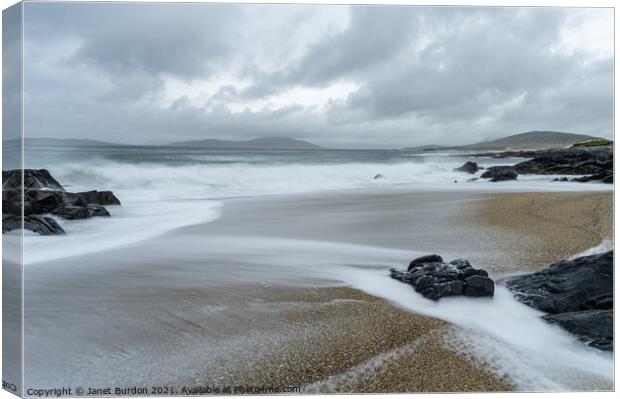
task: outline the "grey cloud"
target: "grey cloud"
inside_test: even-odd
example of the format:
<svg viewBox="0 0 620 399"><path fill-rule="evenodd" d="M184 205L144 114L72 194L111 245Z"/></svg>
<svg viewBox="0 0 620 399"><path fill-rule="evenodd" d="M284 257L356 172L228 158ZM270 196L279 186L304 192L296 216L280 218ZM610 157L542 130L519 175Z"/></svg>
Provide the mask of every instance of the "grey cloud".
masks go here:
<svg viewBox="0 0 620 399"><path fill-rule="evenodd" d="M21 54L21 5L17 4L3 11L3 31L2 46L3 66L2 70L3 88L3 99L2 104L3 114L2 127L4 138L7 139L18 138L21 134L21 105L22 101L21 90L22 73Z"/></svg>
<svg viewBox="0 0 620 399"><path fill-rule="evenodd" d="M324 86L333 81L367 69L378 64L390 62L402 48L408 45L415 36L417 24L417 9L413 7L385 6L359 6L351 8L349 25L345 30L327 39L320 38L310 47L303 58L277 72L268 74L258 74L258 82L243 93L247 97L258 97L270 94L284 87L299 85Z"/></svg>
<svg viewBox="0 0 620 399"><path fill-rule="evenodd" d="M596 60L583 52L568 54L552 50L562 38L562 28L575 10L554 8L350 7L348 26L335 33L304 33L303 45L294 39L302 22L313 27L317 6L288 7L286 13L276 6L163 5L149 4L94 4L28 3L26 33L28 47L36 61L26 66L26 80L29 134L35 136L86 137L133 143L158 143L207 137L250 138L265 135L279 135L304 138L329 146L394 147L428 143L465 143L532 129L562 130L611 136L613 116L613 53ZM281 109L233 113L226 104L282 93L293 87L320 88L339 81L354 82L361 87L344 101L331 101L324 111L292 104ZM194 84L218 73L229 73L253 83L246 90L224 83L199 105L182 92L167 108L145 101L145 96L158 93L170 77ZM57 46L72 41L79 44L76 51L66 57L55 57ZM293 48L302 55L291 59L281 56Z"/></svg>
<svg viewBox="0 0 620 399"><path fill-rule="evenodd" d="M55 33L79 38L85 43L75 55L74 61L91 62L113 75L142 71L151 74L167 73L186 78L202 77L216 60L228 53L235 38L235 32L227 22L238 17L239 11L235 5L227 6L184 4L95 3L70 4L44 3L27 4L27 19L26 27L32 35Z"/></svg>

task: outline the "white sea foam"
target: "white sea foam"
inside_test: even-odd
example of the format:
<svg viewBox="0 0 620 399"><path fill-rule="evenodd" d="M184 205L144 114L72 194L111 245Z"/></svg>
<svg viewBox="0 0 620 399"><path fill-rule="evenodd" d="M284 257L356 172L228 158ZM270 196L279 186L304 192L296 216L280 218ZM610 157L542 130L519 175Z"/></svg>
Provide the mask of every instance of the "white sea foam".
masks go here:
<svg viewBox="0 0 620 399"><path fill-rule="evenodd" d="M158 201L144 201L120 206L111 206L107 207L112 217L69 221L58 219L67 235L49 236L24 235L23 264L29 264L90 253L130 244L157 236L167 231L184 226L197 223L205 223L218 218L220 213L220 203L216 201L194 201L190 202Z"/></svg>
<svg viewBox="0 0 620 399"><path fill-rule="evenodd" d="M355 287L374 295L382 297L409 311L446 320L461 328L448 337L448 341L452 346L486 363L497 373L506 377L522 391L610 389L613 385L613 359L611 355L585 346L574 337L558 327L547 324L540 317L542 313L518 302L505 287L497 285L494 298L445 298L437 302L431 301L414 292L411 287L386 277L386 272L368 272L360 273L356 271L345 278Z"/></svg>
<svg viewBox="0 0 620 399"><path fill-rule="evenodd" d="M157 162L126 163L103 160L52 165L48 168L60 181L68 183L71 189L114 189L127 200L141 197L147 193L151 199L174 199L209 198L299 193L327 190L382 186L401 184L411 184L418 190L433 190L438 188L476 191L486 187L490 190L509 190L520 191L545 189L549 191L610 189L610 185L563 182L551 184L552 176L520 175L518 181L491 183L484 179L468 182L474 175L452 171L463 162L457 158L433 162L368 163L364 162L330 163L189 163L174 165ZM383 177L373 179L378 173Z"/></svg>
<svg viewBox="0 0 620 399"><path fill-rule="evenodd" d="M25 244L29 250L24 263L32 263L101 250L146 239L173 229L188 225L208 222L218 217L218 204L215 200L233 197L307 193L328 190L397 187L418 191L473 191L488 192L507 191L592 190L610 189L610 185L571 183L549 183L553 176L520 176L518 181L491 183L485 180L466 182L473 176L452 170L463 163L463 159L447 157L413 161L385 162L330 162L319 163L297 162L266 162L268 155L249 158L239 155L206 155L196 154L188 156L208 159L210 163L188 162L175 163L184 155L165 155L159 162L129 162L98 158L51 163L47 161L35 167L47 167L53 175L71 191L94 190L112 190L122 201L121 208L110 207L112 218L81 221L59 221L69 234L63 237L27 237ZM379 173L381 178L373 179Z"/></svg>
<svg viewBox="0 0 620 399"><path fill-rule="evenodd" d="M608 240L603 240L600 244L575 255L567 259L573 259L584 256L588 256L602 253L607 252L614 249L613 241Z"/></svg>

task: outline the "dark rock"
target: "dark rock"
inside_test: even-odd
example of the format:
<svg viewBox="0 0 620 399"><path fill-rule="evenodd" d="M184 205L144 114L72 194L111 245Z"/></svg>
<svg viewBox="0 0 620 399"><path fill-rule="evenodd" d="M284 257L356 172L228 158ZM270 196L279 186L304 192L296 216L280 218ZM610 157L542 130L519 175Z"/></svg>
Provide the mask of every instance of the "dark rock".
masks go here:
<svg viewBox="0 0 620 399"><path fill-rule="evenodd" d="M4 215L3 213L2 230L3 234L12 230L23 229L32 231L41 235L61 235L66 233L53 218L37 215L33 215L24 217L22 227L22 220L20 216L10 215Z"/></svg>
<svg viewBox="0 0 620 399"><path fill-rule="evenodd" d="M33 189L48 189L60 191L65 191L61 184L52 177L48 170L44 169L23 169L23 186L24 190ZM22 170L17 169L15 170L3 171L3 190L11 189L16 190L22 190Z"/></svg>
<svg viewBox="0 0 620 399"><path fill-rule="evenodd" d="M7 189L2 191L2 205L3 213L17 215L21 215L22 211L22 194L20 190L11 189Z"/></svg>
<svg viewBox="0 0 620 399"><path fill-rule="evenodd" d="M381 174L376 174L374 177L375 180L378 179L385 177Z"/></svg>
<svg viewBox="0 0 620 399"><path fill-rule="evenodd" d="M484 269L474 269L468 261L460 259L455 260L449 263L444 263L442 258L438 255L429 255L412 260L407 270L390 269L391 277L404 283L412 285L414 289L425 297L434 300L449 296L470 296L474 297L487 296L492 297L494 293L494 284Z"/></svg>
<svg viewBox="0 0 620 399"><path fill-rule="evenodd" d="M110 215L106 208L104 206L96 204L88 204L86 207L90 217L98 216L99 217L109 217Z"/></svg>
<svg viewBox="0 0 620 399"><path fill-rule="evenodd" d="M69 194L71 199L74 194L80 200L87 204L110 205L121 205L120 200L110 191L95 191L81 192L77 193L73 194L74 193Z"/></svg>
<svg viewBox="0 0 620 399"><path fill-rule="evenodd" d="M478 165L476 162L468 161L460 167L454 169L454 171L464 172L472 174L476 173L479 169Z"/></svg>
<svg viewBox="0 0 620 399"><path fill-rule="evenodd" d="M85 219L91 217L91 215L87 207L83 206L65 205L55 208L53 214L63 218L72 220L75 219Z"/></svg>
<svg viewBox="0 0 620 399"><path fill-rule="evenodd" d="M533 307L548 313L559 313L593 309L591 299L613 294L613 250L605 253L581 257L571 260L564 260L553 264L540 272L512 277L506 281L506 286L515 293L517 299Z"/></svg>
<svg viewBox="0 0 620 399"><path fill-rule="evenodd" d="M613 351L613 310L608 309L606 310L589 310L573 312L568 312L542 316L547 321L556 324L575 335L589 345L604 350Z"/></svg>
<svg viewBox="0 0 620 399"><path fill-rule="evenodd" d="M490 296L491 298L494 294L494 282L488 277L483 276L479 275L473 275L466 278L465 281L465 290L464 295L472 297L485 297ZM483 269L482 271L486 273Z"/></svg>
<svg viewBox="0 0 620 399"><path fill-rule="evenodd" d="M110 217L109 211L102 205L120 205L118 198L110 191L92 191L76 193L67 192L45 169L37 170L27 168L24 172L24 186L23 191L21 182L22 174L20 170L3 171L3 232L9 231L22 227L22 204L24 213L23 227L43 235L56 234L65 234L54 219L42 215L49 214L55 215L66 219L83 219L97 216L102 217Z"/></svg>
<svg viewBox="0 0 620 399"><path fill-rule="evenodd" d="M584 176L577 178L572 179L572 181L579 182L601 181L601 182L610 184L613 183L613 172L604 171L602 172L596 173L588 176Z"/></svg>
<svg viewBox="0 0 620 399"><path fill-rule="evenodd" d="M490 181L517 180L517 173L512 166L493 166L488 168L481 176L481 178L487 178L491 179Z"/></svg>
<svg viewBox="0 0 620 399"><path fill-rule="evenodd" d="M479 177L484 178L492 178L496 176L499 171L506 169L512 169L512 167L510 166L491 166L486 169L484 173Z"/></svg>
<svg viewBox="0 0 620 399"><path fill-rule="evenodd" d="M424 290L418 291L416 286L416 291L420 292L424 296L430 299L434 300L438 300L444 297L455 296L460 296L464 295L464 283L460 281L451 281L442 283L428 288Z"/></svg>
<svg viewBox="0 0 620 399"><path fill-rule="evenodd" d="M593 297L586 300L583 307L587 309L609 309L613 308L613 292L609 292L604 294Z"/></svg>
<svg viewBox="0 0 620 399"><path fill-rule="evenodd" d="M438 255L427 255L415 259L411 261L408 267L408 271L411 271L416 268L424 266L429 263L442 263L443 259Z"/></svg>
<svg viewBox="0 0 620 399"><path fill-rule="evenodd" d="M610 146L603 146L599 147L580 147L557 149L530 151L508 151L501 153L474 154L473 156L492 156L496 158L513 157L533 158L516 164L513 168L517 174L539 174L546 175L550 174L569 175L596 175L603 176L597 179L581 180L575 181L585 181L600 180L607 183L613 183L613 148ZM491 178L494 176L482 174L484 178Z"/></svg>
<svg viewBox="0 0 620 399"><path fill-rule="evenodd" d="M500 172L496 175L496 176L489 180L491 182L508 181L513 180L517 180L517 173L513 170L505 170Z"/></svg>
<svg viewBox="0 0 620 399"><path fill-rule="evenodd" d="M58 207L63 205L65 203L64 192L59 191L37 190L29 190L25 192L24 211L24 215L36 214L49 213Z"/></svg>
<svg viewBox="0 0 620 399"><path fill-rule="evenodd" d="M543 156L519 163L513 167L519 174L555 174L568 175L591 174L598 173L604 171L609 171L613 169L613 164L606 161L601 161L595 157L585 156L568 156L557 155L553 156Z"/></svg>
<svg viewBox="0 0 620 399"><path fill-rule="evenodd" d="M513 277L506 281L506 285L521 302L550 314L544 317L550 322L554 322L600 349L613 350L613 250L605 253L581 257L571 260L564 260L553 264L540 272Z"/></svg>
<svg viewBox="0 0 620 399"><path fill-rule="evenodd" d="M514 168L510 166L494 166L489 168L480 176L483 178L490 178L492 182L505 181L512 180L516 180L518 175Z"/></svg>
<svg viewBox="0 0 620 399"><path fill-rule="evenodd" d="M560 178L555 178L551 181L554 182L567 182L570 180L566 177L562 177Z"/></svg>

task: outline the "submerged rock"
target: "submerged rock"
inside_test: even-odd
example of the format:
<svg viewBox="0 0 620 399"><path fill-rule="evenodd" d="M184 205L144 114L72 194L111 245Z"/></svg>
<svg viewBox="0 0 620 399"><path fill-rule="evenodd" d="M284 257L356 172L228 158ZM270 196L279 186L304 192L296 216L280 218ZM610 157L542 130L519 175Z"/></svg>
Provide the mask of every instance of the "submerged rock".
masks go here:
<svg viewBox="0 0 620 399"><path fill-rule="evenodd" d="M3 214L2 225L2 230L3 234L14 230L23 229L32 231L41 235L61 235L66 233L62 228L53 218L37 215L33 215L24 217L22 227L22 218L19 216Z"/></svg>
<svg viewBox="0 0 620 399"><path fill-rule="evenodd" d="M584 176L577 178L572 179L571 181L578 182L584 182L599 181L603 183L612 184L613 182L613 172L605 171L601 172L599 172L588 176Z"/></svg>
<svg viewBox="0 0 620 399"><path fill-rule="evenodd" d="M439 255L429 255L411 260L407 270L390 269L390 277L413 286L415 290L427 298L434 300L450 296L490 297L494 296L494 283L485 270L473 268L468 261L459 259L446 264Z"/></svg>
<svg viewBox="0 0 620 399"><path fill-rule="evenodd" d="M472 174L476 173L479 169L479 167L477 163L472 161L467 161L460 167L454 169L453 171L465 172L468 173Z"/></svg>
<svg viewBox="0 0 620 399"><path fill-rule="evenodd" d="M551 323L557 324L566 330L575 335L590 346L607 351L613 351L613 309L607 309L605 310L589 310L546 315L542 318Z"/></svg>
<svg viewBox="0 0 620 399"><path fill-rule="evenodd" d="M540 272L513 277L506 281L506 285L514 294L517 299L530 306L550 314L544 319L558 324L593 346L607 350L613 349L613 250L605 253L581 257L571 260L564 260L553 264Z"/></svg>
<svg viewBox="0 0 620 399"><path fill-rule="evenodd" d="M513 180L517 179L518 174L512 166L493 166L488 168L481 176L481 178L489 178L491 182L495 182Z"/></svg>

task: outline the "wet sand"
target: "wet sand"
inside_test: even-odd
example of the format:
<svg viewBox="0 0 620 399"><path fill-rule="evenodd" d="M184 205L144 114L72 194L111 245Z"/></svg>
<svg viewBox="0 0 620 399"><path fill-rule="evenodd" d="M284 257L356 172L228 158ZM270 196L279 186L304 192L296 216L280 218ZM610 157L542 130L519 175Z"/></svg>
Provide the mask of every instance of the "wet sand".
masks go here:
<svg viewBox="0 0 620 399"><path fill-rule="evenodd" d="M399 190L388 192L355 192L226 201L222 218L212 223L187 227L144 242L109 251L34 265L26 272L26 386L66 385L109 386L139 385L206 386L302 387L306 391L337 392L416 392L506 391L515 389L508 379L493 374L481 363L443 344L443 335L454 326L442 321L409 313L385 301L349 287L329 272L333 269L403 267L412 258L423 253L440 253L447 259L463 257L498 274L528 269L546 259L545 246L530 244L547 235L576 237L561 248L569 255L596 244L596 233L603 237L609 227L592 228L587 240L580 240L585 222L557 224L545 218L531 216L531 223L516 224L509 218L491 216L517 205L532 211L553 208L571 220L585 215L596 226L608 215L606 194L558 193L554 202L547 193L526 194L416 193ZM597 211L583 212L580 203L599 204ZM536 260L529 263L512 262L514 258Z"/></svg>
<svg viewBox="0 0 620 399"><path fill-rule="evenodd" d="M493 194L467 213L467 222L479 225L494 233L493 243L506 252L513 254L516 268L523 270L539 270L555 262L584 251L599 244L605 240L613 241L613 192L556 192L554 193L511 193Z"/></svg>

